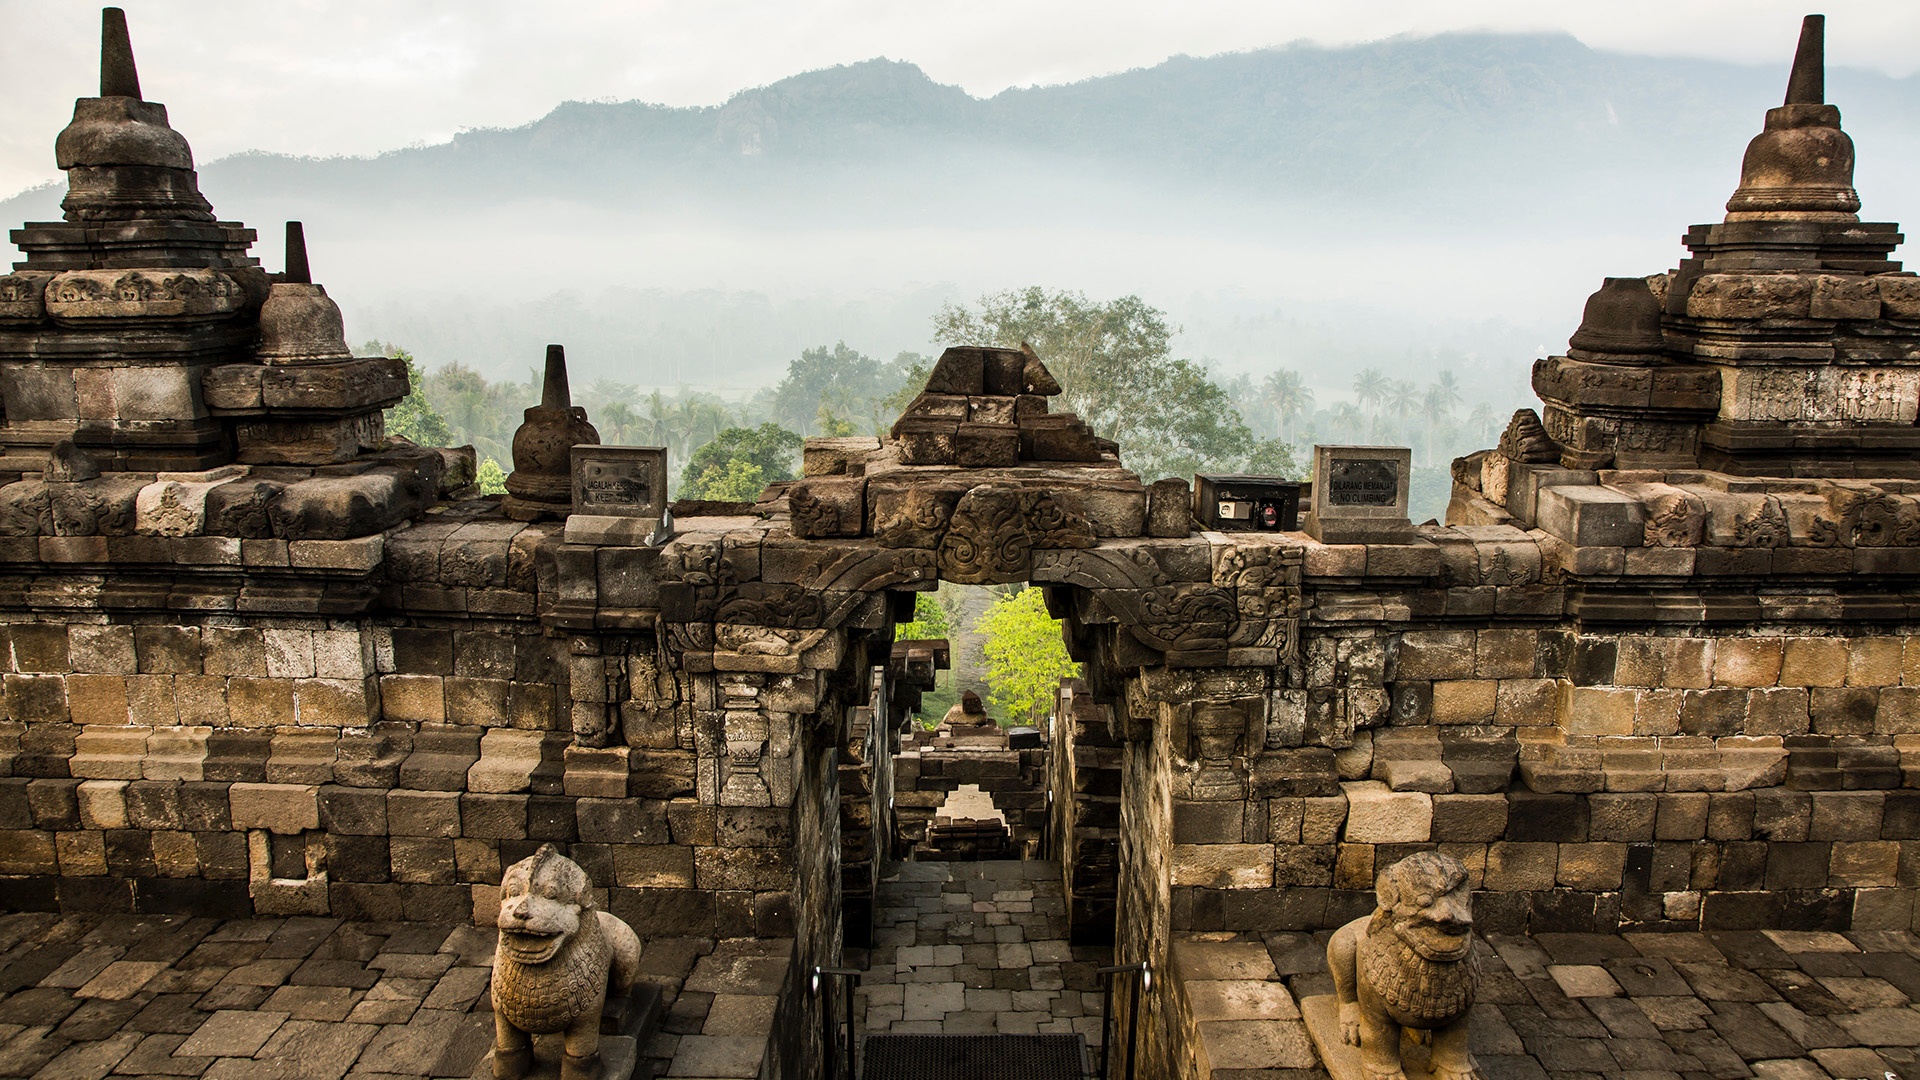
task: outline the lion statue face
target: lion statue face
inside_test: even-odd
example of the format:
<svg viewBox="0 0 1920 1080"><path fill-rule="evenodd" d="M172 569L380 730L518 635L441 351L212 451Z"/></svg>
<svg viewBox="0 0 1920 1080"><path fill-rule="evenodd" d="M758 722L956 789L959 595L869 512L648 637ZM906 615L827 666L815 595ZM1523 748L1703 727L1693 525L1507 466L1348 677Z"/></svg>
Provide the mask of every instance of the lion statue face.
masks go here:
<svg viewBox="0 0 1920 1080"><path fill-rule="evenodd" d="M501 906L497 924L500 931L499 947L520 964L535 965L545 963L557 955L580 928L583 915L594 910L589 882L584 871L550 844L542 846L535 854L513 865L503 876Z"/></svg>
<svg viewBox="0 0 1920 1080"><path fill-rule="evenodd" d="M1377 882L1378 907L1374 927L1388 929L1423 959L1439 962L1463 960L1471 949L1472 911L1466 870L1456 861L1429 851L1410 856L1382 872Z"/></svg>

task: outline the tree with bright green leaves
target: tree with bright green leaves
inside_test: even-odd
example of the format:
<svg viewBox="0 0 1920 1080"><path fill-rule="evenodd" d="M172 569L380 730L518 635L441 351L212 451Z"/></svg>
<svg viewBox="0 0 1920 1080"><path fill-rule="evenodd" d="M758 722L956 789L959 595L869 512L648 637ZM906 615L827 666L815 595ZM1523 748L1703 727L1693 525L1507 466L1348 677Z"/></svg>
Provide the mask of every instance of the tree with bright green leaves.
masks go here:
<svg viewBox="0 0 1920 1080"><path fill-rule="evenodd" d="M506 473L498 461L490 456L479 462L476 474L476 482L482 495L506 494Z"/></svg>
<svg viewBox="0 0 1920 1080"><path fill-rule="evenodd" d="M681 498L726 501L755 501L765 484L795 478L795 457L803 443L802 437L769 421L756 428L727 428L693 452L683 472L677 495Z"/></svg>
<svg viewBox="0 0 1920 1080"><path fill-rule="evenodd" d="M764 470L759 465L735 457L727 462L724 467L711 467L702 475L699 494L687 497L727 502L755 502L766 485Z"/></svg>
<svg viewBox="0 0 1920 1080"><path fill-rule="evenodd" d="M1038 723L1050 710L1056 698L1060 678L1080 675L1080 666L1067 655L1061 623L1048 613L1041 588L1029 587L997 599L977 621L974 630L983 635L984 677L993 709L1010 722Z"/></svg>
<svg viewBox="0 0 1920 1080"><path fill-rule="evenodd" d="M437 447L451 445L453 434L449 424L428 400L425 377L412 355L405 350L388 345L379 345L377 351L385 355L403 360L406 366L410 389L408 395L385 412L384 421L387 434L407 438L417 445Z"/></svg>
<svg viewBox="0 0 1920 1080"><path fill-rule="evenodd" d="M983 296L974 306L947 305L934 317L935 338L947 343L1014 347L1030 343L1063 387L1064 407L1080 415L1099 434L1119 443L1123 462L1146 477L1184 476L1197 471L1246 472L1256 456L1263 465L1288 465L1267 471L1292 475L1290 448L1279 442L1257 440L1232 399L1198 362L1171 356L1173 330L1164 313L1133 295L1098 303L1077 292L1029 287Z"/></svg>
<svg viewBox="0 0 1920 1080"><path fill-rule="evenodd" d="M912 621L896 625L894 637L896 641L950 639L952 635L951 623L945 608L939 601L935 592L916 593L914 616Z"/></svg>

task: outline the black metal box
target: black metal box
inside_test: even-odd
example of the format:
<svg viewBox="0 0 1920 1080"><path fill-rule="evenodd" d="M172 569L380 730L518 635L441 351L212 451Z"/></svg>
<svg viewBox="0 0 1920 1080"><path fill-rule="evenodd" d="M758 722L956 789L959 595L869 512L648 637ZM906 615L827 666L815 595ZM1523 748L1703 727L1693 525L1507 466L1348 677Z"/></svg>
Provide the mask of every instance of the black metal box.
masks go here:
<svg viewBox="0 0 1920 1080"><path fill-rule="evenodd" d="M1196 474L1194 488L1194 518L1203 529L1220 531L1292 531L1297 529L1302 483L1271 476Z"/></svg>

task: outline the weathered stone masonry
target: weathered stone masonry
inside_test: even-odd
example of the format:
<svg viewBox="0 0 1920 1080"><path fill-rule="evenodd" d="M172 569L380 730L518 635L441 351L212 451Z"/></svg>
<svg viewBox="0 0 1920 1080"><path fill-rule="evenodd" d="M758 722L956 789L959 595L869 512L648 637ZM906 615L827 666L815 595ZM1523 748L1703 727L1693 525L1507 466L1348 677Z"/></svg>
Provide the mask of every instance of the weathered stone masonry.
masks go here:
<svg viewBox="0 0 1920 1080"><path fill-rule="evenodd" d="M1920 333L1893 226L1860 225L1836 169L1839 114L1806 90L1818 50L1802 50L1790 103L1770 113L1726 222L1688 233L1694 257L1670 274L1609 281L1567 350L1535 368L1546 419L1523 410L1496 448L1457 461L1450 522L1386 544L1323 544L1304 534L1196 532L1182 481L1143 484L1084 423L1048 408L1061 387L1029 350L953 348L886 439L811 440L802 478L749 505L689 507L664 547L581 521L519 521L471 491L473 456L384 438L378 411L406 391L390 360L353 357L298 244L283 275L251 265L243 226L216 223L193 187L190 153L131 78L131 50L110 36L101 98L82 99L60 156L73 188L65 221L18 232L28 259L0 282L0 907L490 921L503 868L551 840L606 887L606 906L647 936L764 937L790 956L780 1031L820 1030L805 975L866 933L876 863L886 858L896 736L932 665L891 640L915 593L943 581L1042 587L1086 676L1064 688L1050 750L1049 851L1061 860L1074 936L1165 973L1177 934L1331 928L1368 910L1374 869L1432 847L1467 865L1483 931L1915 927L1920 883L1920 514L1911 393ZM1164 977L1141 1003L1149 1062L1184 1059ZM782 1076L818 1066L799 1037L779 1044Z"/></svg>

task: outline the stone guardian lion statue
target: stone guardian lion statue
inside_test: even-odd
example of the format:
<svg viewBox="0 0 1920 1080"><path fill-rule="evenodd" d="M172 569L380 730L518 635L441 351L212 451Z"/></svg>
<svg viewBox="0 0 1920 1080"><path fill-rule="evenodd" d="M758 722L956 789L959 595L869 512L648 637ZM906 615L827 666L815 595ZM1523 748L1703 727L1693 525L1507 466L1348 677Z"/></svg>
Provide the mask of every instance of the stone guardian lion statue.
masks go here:
<svg viewBox="0 0 1920 1080"><path fill-rule="evenodd" d="M1377 910L1338 929L1328 944L1328 960L1336 991L1342 1040L1358 1049L1367 1080L1404 1080L1401 1052L1403 1028L1430 1042L1432 1080L1482 1080L1468 1043L1468 1012L1474 1000L1477 971L1467 870L1456 860L1434 852L1419 852L1387 868L1376 878Z"/></svg>
<svg viewBox="0 0 1920 1080"><path fill-rule="evenodd" d="M504 874L491 991L496 1031L492 1069L497 1080L523 1080L534 1064L532 1035L564 1033L560 1080L597 1080L601 1067L599 1049L602 1010L609 993L625 995L637 978L641 944L633 930L619 918L595 908L589 878L580 867L547 843Z"/></svg>

